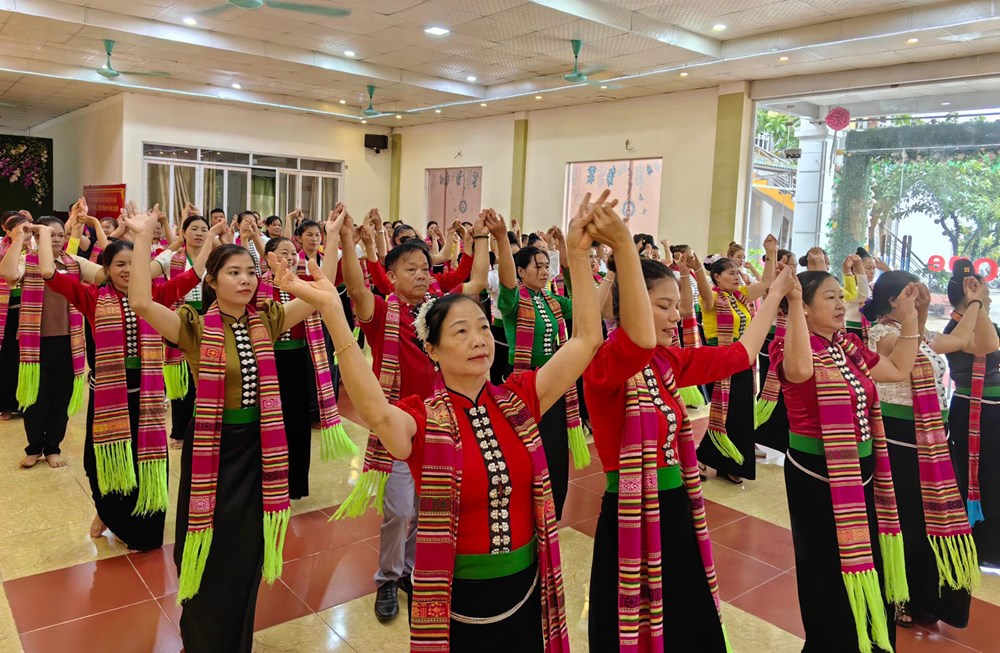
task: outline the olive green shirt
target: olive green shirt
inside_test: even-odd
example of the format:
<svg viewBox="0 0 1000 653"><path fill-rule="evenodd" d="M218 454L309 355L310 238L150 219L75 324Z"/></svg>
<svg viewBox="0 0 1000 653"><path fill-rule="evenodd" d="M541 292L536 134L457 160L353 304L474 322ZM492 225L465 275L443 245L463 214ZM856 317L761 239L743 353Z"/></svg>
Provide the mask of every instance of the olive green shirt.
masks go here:
<svg viewBox="0 0 1000 653"><path fill-rule="evenodd" d="M529 291L535 306L534 340L532 350L532 368L537 368L547 362L558 349L560 345L558 329L554 314L544 296L553 297L560 304L563 320L572 320L572 302L570 298L554 295L548 291ZM515 358L515 349L519 300L519 288L507 288L501 285L498 294L498 304L501 315L509 349L508 363L513 365ZM547 335L546 323L552 325Z"/></svg>

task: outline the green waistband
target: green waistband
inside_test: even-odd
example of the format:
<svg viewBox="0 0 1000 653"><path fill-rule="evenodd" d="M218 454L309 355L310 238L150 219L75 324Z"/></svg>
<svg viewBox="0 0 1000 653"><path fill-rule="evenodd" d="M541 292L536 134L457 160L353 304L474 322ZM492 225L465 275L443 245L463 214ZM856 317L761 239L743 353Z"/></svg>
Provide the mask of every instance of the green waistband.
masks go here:
<svg viewBox="0 0 1000 653"><path fill-rule="evenodd" d="M791 432L789 432L789 447L794 450L819 456L824 456L824 448L822 439L809 437ZM863 458L871 455L873 448L873 439L858 443L859 457Z"/></svg>
<svg viewBox="0 0 1000 653"><path fill-rule="evenodd" d="M10 298L17 298L21 297L22 291L23 290L19 287L15 288L10 291Z"/></svg>
<svg viewBox="0 0 1000 653"><path fill-rule="evenodd" d="M991 398L1000 398L1000 386L984 386L983 396ZM971 388L958 386L955 391L959 394L971 396Z"/></svg>
<svg viewBox="0 0 1000 653"><path fill-rule="evenodd" d="M707 346L718 346L718 338L706 338L704 344Z"/></svg>
<svg viewBox="0 0 1000 653"><path fill-rule="evenodd" d="M915 418L912 406L900 405L883 402L881 402L881 408L883 416L903 420L913 421ZM947 421L949 416L949 410L942 410L942 417L943 421Z"/></svg>
<svg viewBox="0 0 1000 653"><path fill-rule="evenodd" d="M845 323L847 328L863 329L863 325L861 322L857 322L848 320Z"/></svg>
<svg viewBox="0 0 1000 653"><path fill-rule="evenodd" d="M203 307L203 302L199 300L197 301L190 301L184 302L189 306L190 306L196 310L201 311Z"/></svg>
<svg viewBox="0 0 1000 653"><path fill-rule="evenodd" d="M307 341L304 339L291 339L286 341L279 340L275 342L274 347L275 350L295 350L307 347Z"/></svg>
<svg viewBox="0 0 1000 653"><path fill-rule="evenodd" d="M141 369L141 357L126 357L125 361L125 365L126 369Z"/></svg>
<svg viewBox="0 0 1000 653"><path fill-rule="evenodd" d="M251 407L253 408L229 409L224 409L222 419L223 424L229 424L236 425L249 424L260 420L260 412L259 407Z"/></svg>
<svg viewBox="0 0 1000 653"><path fill-rule="evenodd" d="M454 577L469 580L481 580L498 578L512 575L530 567L537 560L537 544L534 536L527 544L508 553L494 554L459 554L455 555Z"/></svg>
<svg viewBox="0 0 1000 653"><path fill-rule="evenodd" d="M769 330L769 334L773 336L776 332L776 325L772 325Z"/></svg>
<svg viewBox="0 0 1000 653"><path fill-rule="evenodd" d="M683 486L683 480L680 465L673 465L666 467L661 467L657 469L658 486L659 491L671 490ZM606 473L606 492L611 493L619 493L619 488L620 475L619 471L611 471Z"/></svg>

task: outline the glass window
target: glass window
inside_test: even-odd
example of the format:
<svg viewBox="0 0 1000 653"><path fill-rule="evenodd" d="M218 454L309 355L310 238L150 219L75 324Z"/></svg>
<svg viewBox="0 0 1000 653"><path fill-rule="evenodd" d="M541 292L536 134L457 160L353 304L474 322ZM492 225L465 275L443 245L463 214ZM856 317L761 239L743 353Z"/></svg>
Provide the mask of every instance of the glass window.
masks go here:
<svg viewBox="0 0 1000 653"><path fill-rule="evenodd" d="M566 192L563 227L566 227L587 192L596 198L604 189L610 189L612 197L618 199L620 203L617 209L623 217L629 219L629 227L632 233L644 233L656 236L658 231L662 177L662 158L609 161L577 162L568 164Z"/></svg>
<svg viewBox="0 0 1000 653"><path fill-rule="evenodd" d="M287 157L264 155L255 155L253 161L253 165L263 167L298 169L298 159L294 157Z"/></svg>
<svg viewBox="0 0 1000 653"><path fill-rule="evenodd" d="M248 209L248 172L241 170L228 170L227 173L228 180L226 202L227 215L232 216Z"/></svg>
<svg viewBox="0 0 1000 653"><path fill-rule="evenodd" d="M319 184L319 179L313 176L303 175L301 185L301 199L299 207L303 209L305 218L314 220L318 222L322 220L322 208L323 206Z"/></svg>
<svg viewBox="0 0 1000 653"><path fill-rule="evenodd" d="M147 166L146 200L143 206L152 206L155 204L159 204L162 210L170 215L177 215L172 210L170 203L170 164L148 163Z"/></svg>
<svg viewBox="0 0 1000 653"><path fill-rule="evenodd" d="M200 159L207 162L225 163L229 164L250 165L250 155L247 153L240 153L216 150L202 149Z"/></svg>
<svg viewBox="0 0 1000 653"><path fill-rule="evenodd" d="M278 214L284 216L298 208L297 183L297 175L283 172L278 172Z"/></svg>
<svg viewBox="0 0 1000 653"><path fill-rule="evenodd" d="M170 215L179 215L181 209L188 202L194 203L196 199L196 167L192 166L186 166L176 165L172 167L174 172L173 189L173 194Z"/></svg>
<svg viewBox="0 0 1000 653"><path fill-rule="evenodd" d="M197 148L191 148L180 146L171 146L152 144L144 144L143 149L143 154L147 157L194 160L197 158Z"/></svg>
<svg viewBox="0 0 1000 653"><path fill-rule="evenodd" d="M336 161L329 161L306 159L301 159L301 169L313 171L339 173L342 171L342 162Z"/></svg>
<svg viewBox="0 0 1000 653"><path fill-rule="evenodd" d="M258 212L265 218L275 213L276 205L276 186L277 172L273 170L259 169L254 168L251 174L251 191L250 204L251 210Z"/></svg>
<svg viewBox="0 0 1000 653"><path fill-rule="evenodd" d="M203 215L207 217L214 208L225 208L225 170L220 169L206 168L204 171L204 189L203 194L204 200Z"/></svg>
<svg viewBox="0 0 1000 653"><path fill-rule="evenodd" d="M323 203L327 208L328 211L333 209L336 203L340 201L339 188L340 179L336 177L321 177L320 181L322 185L322 193Z"/></svg>

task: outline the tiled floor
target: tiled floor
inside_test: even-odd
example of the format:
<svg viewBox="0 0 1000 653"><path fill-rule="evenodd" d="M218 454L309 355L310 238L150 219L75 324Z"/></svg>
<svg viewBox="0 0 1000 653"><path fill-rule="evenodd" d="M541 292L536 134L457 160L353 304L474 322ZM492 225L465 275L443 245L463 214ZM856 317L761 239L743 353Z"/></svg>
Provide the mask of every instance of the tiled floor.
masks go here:
<svg viewBox="0 0 1000 653"><path fill-rule="evenodd" d="M29 471L13 468L24 441L19 420L0 424L0 456L8 462L0 483L0 653L110 652L119 653L175 653L181 649L173 553L173 514L168 515L166 546L161 551L131 555L110 536L93 541L86 532L94 513L81 463L82 422L75 417L64 450L71 466L55 471L42 464ZM405 651L408 636L405 618L382 626L372 616L372 577L377 561L379 517L373 513L359 519L330 523L333 508L346 497L360 470L360 460L323 464L316 453L312 470L311 497L296 503L286 543L284 575L273 587L262 586L257 607L255 645L256 653L299 652L375 653ZM709 480L705 490L727 630L736 652L798 652L802 644L792 548L779 455L759 467L758 480L738 487L722 481ZM586 651L587 597L593 535L604 482L595 457L592 467L572 473L570 493L560 532L573 651ZM997 651L995 624L1000 623L1000 578L987 576L973 606L971 627L963 631L949 628L899 630L898 652L962 653ZM351 437L363 447L365 432L352 425ZM176 491L177 452L172 452L172 492ZM703 431L704 419L695 423Z"/></svg>

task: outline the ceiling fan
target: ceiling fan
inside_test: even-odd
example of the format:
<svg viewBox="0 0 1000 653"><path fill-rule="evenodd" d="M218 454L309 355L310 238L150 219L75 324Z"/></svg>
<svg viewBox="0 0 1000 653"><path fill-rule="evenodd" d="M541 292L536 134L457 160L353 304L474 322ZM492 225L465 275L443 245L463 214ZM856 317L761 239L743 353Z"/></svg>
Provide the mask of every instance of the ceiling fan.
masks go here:
<svg viewBox="0 0 1000 653"><path fill-rule="evenodd" d="M368 107L362 110L362 113L367 116L376 116L381 114L380 110L375 109L373 105L373 98L376 87L373 85L368 85L367 88L369 99L369 103Z"/></svg>
<svg viewBox="0 0 1000 653"><path fill-rule="evenodd" d="M582 69L579 66L579 57L583 44L582 40L574 39L570 41L574 57L574 63L572 71L563 75L551 75L545 77L552 77L561 79L568 82L577 84L581 83L595 85L606 86L610 88L617 88L620 86L610 84L597 80L592 80L588 77L604 70L602 66L593 66Z"/></svg>
<svg viewBox="0 0 1000 653"><path fill-rule="evenodd" d="M313 5L277 0L227 0L226 4L221 5L199 12L201 16L213 17L234 8L247 9L257 9L265 6L270 8L290 11L319 16L334 17L342 17L350 15L351 9L338 7Z"/></svg>
<svg viewBox="0 0 1000 653"><path fill-rule="evenodd" d="M107 59L104 65L96 70L97 73L109 79L114 79L122 75L162 77L168 77L169 73L162 71L150 71L146 72L134 71L119 71L112 66L111 59L113 49L115 45L115 41L108 39L103 40Z"/></svg>

